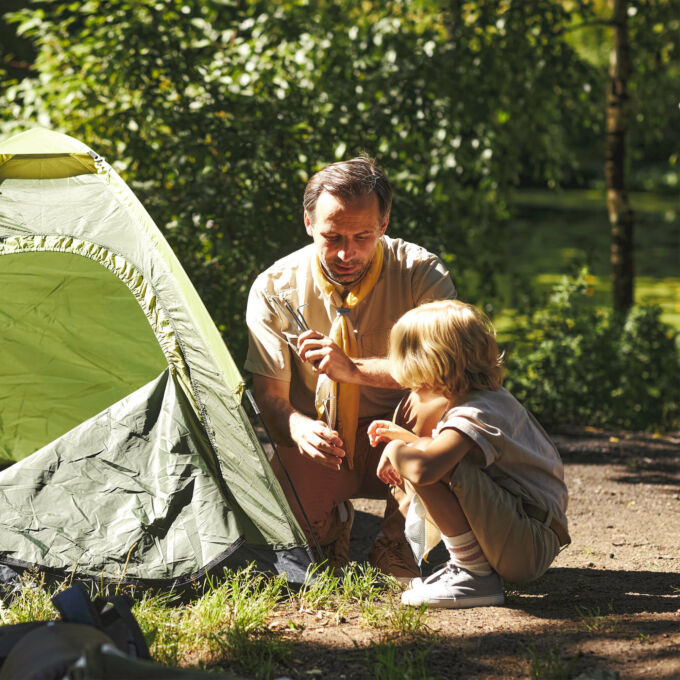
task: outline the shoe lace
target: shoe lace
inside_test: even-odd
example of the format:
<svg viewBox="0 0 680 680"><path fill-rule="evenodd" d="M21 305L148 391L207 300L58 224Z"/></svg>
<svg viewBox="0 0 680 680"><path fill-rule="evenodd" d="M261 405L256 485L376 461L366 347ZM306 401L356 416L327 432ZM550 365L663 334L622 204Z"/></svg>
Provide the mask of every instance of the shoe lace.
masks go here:
<svg viewBox="0 0 680 680"><path fill-rule="evenodd" d="M451 561L448 561L432 572L425 580L426 584L435 580L439 580L443 577L450 575L455 577L461 572L461 568Z"/></svg>

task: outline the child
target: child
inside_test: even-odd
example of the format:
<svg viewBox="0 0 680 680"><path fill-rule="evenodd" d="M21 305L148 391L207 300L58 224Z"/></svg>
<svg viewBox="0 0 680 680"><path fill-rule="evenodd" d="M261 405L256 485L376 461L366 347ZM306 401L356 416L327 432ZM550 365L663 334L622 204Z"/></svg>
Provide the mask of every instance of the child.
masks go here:
<svg viewBox="0 0 680 680"><path fill-rule="evenodd" d="M566 527L567 490L563 480L563 466L558 453L539 423L502 385L502 358L499 354L493 327L481 310L453 299L425 304L404 314L390 332L390 355L394 379L417 393L422 402L444 397L449 401L431 437L419 437L388 421L373 421L368 430L372 446L388 441L377 468L377 475L385 484L412 486L439 531L451 557L447 564L426 579L414 579L402 596L403 604L458 608L502 604L504 600L502 578L517 582L538 578L545 572L561 548L570 542Z"/></svg>

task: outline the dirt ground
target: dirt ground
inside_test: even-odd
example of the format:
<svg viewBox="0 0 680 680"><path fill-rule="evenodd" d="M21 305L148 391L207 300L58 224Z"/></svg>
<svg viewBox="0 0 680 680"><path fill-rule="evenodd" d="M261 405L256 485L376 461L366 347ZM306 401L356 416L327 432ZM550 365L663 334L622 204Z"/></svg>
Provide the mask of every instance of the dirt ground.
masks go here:
<svg viewBox="0 0 680 680"><path fill-rule="evenodd" d="M680 433L663 437L589 430L565 429L551 433L563 457L570 496L568 514L572 544L560 554L548 572L538 581L520 586L506 584L506 606L464 610L430 610L425 635L388 637L407 651L429 650L426 667L432 675L447 678L531 678L532 669L542 669L541 678L648 678L669 680L680 678ZM300 628L292 633L299 672L287 670L292 677L320 677L340 680L375 677L375 671L370 671L371 646L380 642L381 633L362 625L359 613L336 625L330 612L299 617ZM378 501L357 501L355 524L352 535L352 559L363 561L379 525L383 504Z"/></svg>

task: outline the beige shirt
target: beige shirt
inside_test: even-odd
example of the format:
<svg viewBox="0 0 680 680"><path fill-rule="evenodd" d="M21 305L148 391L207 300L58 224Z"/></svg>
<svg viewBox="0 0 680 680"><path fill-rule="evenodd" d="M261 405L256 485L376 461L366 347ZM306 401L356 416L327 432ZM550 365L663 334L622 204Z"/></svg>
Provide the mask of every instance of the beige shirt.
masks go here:
<svg viewBox="0 0 680 680"><path fill-rule="evenodd" d="M311 264L316 253L313 243L274 263L257 278L250 291L246 318L249 331L249 346L245 369L255 374L291 382L290 399L293 407L311 417L315 417L314 398L317 377L308 363L303 363L287 344L283 333L299 334L277 311L271 299L288 300L294 308L304 305L301 310L310 328L327 336L338 308L321 293L313 278ZM383 357L387 355L390 330L399 317L407 311L423 303L439 299L455 299L456 292L447 269L438 258L419 246L383 235L384 257L382 270L376 285L362 302L350 311L349 317L356 334L360 358ZM405 391L361 386L360 417L373 417L391 413Z"/></svg>
<svg viewBox="0 0 680 680"><path fill-rule="evenodd" d="M563 464L558 452L549 437L533 415L514 398L504 387L496 391L475 391L470 393L464 402L451 408L443 417L433 432L433 437L445 429L455 429L469 437L484 456L484 465L488 475L501 486L520 498L550 511L566 527L567 489L564 481Z"/></svg>

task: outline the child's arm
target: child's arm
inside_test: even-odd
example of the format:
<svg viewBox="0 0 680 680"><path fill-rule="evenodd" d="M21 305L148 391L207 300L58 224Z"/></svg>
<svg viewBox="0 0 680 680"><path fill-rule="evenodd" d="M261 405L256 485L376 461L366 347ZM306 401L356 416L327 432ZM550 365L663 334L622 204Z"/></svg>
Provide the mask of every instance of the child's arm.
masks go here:
<svg viewBox="0 0 680 680"><path fill-rule="evenodd" d="M369 426L367 430L371 446L375 447L380 443L398 440L407 444L414 443L418 440L417 436L405 428L401 427L390 421L386 420L374 420Z"/></svg>
<svg viewBox="0 0 680 680"><path fill-rule="evenodd" d="M386 484L390 485L399 486L402 484L403 480L392 464L389 458L383 453L378 464L376 472L379 479Z"/></svg>
<svg viewBox="0 0 680 680"><path fill-rule="evenodd" d="M445 429L427 443L422 439L423 446L409 446L398 440L388 443L382 455L381 462L385 459L384 468L392 467L396 473L417 485L426 485L433 484L446 477L474 445L470 439L454 429Z"/></svg>

